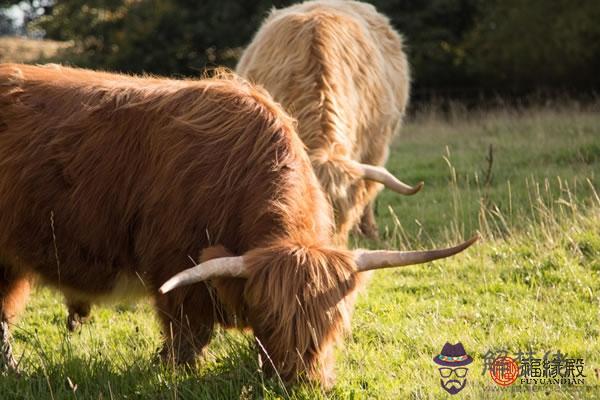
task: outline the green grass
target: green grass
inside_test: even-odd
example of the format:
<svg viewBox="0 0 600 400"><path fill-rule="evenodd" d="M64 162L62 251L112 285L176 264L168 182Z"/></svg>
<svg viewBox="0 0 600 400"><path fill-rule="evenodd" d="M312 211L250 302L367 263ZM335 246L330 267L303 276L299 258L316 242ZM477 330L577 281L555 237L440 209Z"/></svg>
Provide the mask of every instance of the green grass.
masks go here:
<svg viewBox="0 0 600 400"><path fill-rule="evenodd" d="M600 114L574 109L465 114L446 118L423 114L409 122L393 146L388 166L406 182L426 181L424 191L412 197L400 197L384 190L377 204L382 241L372 246L407 248L446 244L479 230L485 238L480 244L455 258L426 265L377 272L357 306L353 321L353 332L337 353L338 384L329 393L308 385L286 388L261 374L251 335L218 331L198 369L174 369L156 362L156 353L160 343L159 328L149 303L93 309L93 321L74 334L68 334L65 327L66 312L60 296L46 289L37 289L22 319L13 330L16 356L21 358L22 376L0 375L0 397L41 399L192 398L228 399L273 398L373 398L390 399L451 398L440 387L437 369L432 360L446 341L461 341L475 362L470 366L468 386L455 398L600 398L600 382L594 371L600 367L600 199L594 188L600 188ZM490 392L498 387L483 373L483 354L492 349L527 350L531 346L540 356L549 349L584 358L587 392L555 387L531 393ZM489 163L486 159L491 144L494 151L489 182L485 182Z"/></svg>
<svg viewBox="0 0 600 400"><path fill-rule="evenodd" d="M407 125L393 146L388 168L406 182L426 181L422 192L412 197L400 197L386 190L378 199L376 209L381 218L383 230L392 233L395 227L389 221L395 213L408 237L421 241L455 238L457 233L468 235L475 229L486 229L486 234L495 236L513 229L520 230L527 228L538 216L533 210L540 199L554 209L556 200L587 202L594 197L592 187L600 188L600 121L598 111L542 110L511 111L465 114L444 118L423 114ZM491 145L493 160L490 174L489 151ZM483 216L491 226L481 225Z"/></svg>

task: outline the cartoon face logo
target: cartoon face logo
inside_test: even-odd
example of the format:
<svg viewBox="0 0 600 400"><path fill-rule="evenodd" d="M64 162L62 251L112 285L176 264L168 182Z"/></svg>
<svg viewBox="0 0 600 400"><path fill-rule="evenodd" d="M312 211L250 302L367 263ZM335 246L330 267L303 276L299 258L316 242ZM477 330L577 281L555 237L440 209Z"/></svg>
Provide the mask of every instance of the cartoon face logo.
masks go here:
<svg viewBox="0 0 600 400"><path fill-rule="evenodd" d="M466 354L463 345L459 342L454 345L447 342L442 349L441 353L433 358L434 362L439 365L440 381L442 388L452 395L459 393L466 386L468 369L465 366L473 362L472 357Z"/></svg>

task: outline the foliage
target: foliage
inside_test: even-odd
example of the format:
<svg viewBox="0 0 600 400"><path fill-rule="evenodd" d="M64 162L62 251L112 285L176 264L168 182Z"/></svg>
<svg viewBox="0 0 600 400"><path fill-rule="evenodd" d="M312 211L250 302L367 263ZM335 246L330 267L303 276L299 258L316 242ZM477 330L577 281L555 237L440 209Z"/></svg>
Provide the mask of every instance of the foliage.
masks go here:
<svg viewBox="0 0 600 400"><path fill-rule="evenodd" d="M4 14L0 13L0 36L4 35L8 35L15 34L16 30L12 23L12 20Z"/></svg>
<svg viewBox="0 0 600 400"><path fill-rule="evenodd" d="M551 87L565 89L574 88L582 90L589 88L600 88L600 44L600 2L593 0L585 0L574 2L570 0L530 0L526 2L519 0L491 0L483 3L480 18L464 43L465 52L471 54L467 65L479 79L480 84L490 87L507 86L514 90Z"/></svg>
<svg viewBox="0 0 600 400"><path fill-rule="evenodd" d="M476 96L479 92L519 95L541 90L553 92L588 93L600 90L600 28L600 3L596 0L527 0L369 0L382 12L389 16L394 26L404 34L413 71L416 99L434 94L455 98ZM29 29L42 29L50 39L74 41L76 45L62 60L81 66L131 72L148 72L169 75L197 76L206 66L223 65L233 67L242 49L251 39L265 15L272 6L283 7L296 1L290 0L260 0L249 2L230 0L187 1L183 0L12 0L0 1L0 7L18 3L28 11Z"/></svg>
<svg viewBox="0 0 600 400"><path fill-rule="evenodd" d="M426 0L422 1L390 0L375 0L371 2L383 13L389 17L392 23L406 38L409 60L412 65L414 79L419 89L434 88L439 93L470 84L470 77L465 67L465 54L461 46L466 36L475 24L478 14L480 0Z"/></svg>
<svg viewBox="0 0 600 400"><path fill-rule="evenodd" d="M60 40L74 39L76 43L75 51L71 56L71 62L83 66L131 72L149 72L167 75L197 75L207 66L225 65L234 66L242 46L246 44L269 8L270 2L209 1L205 2L161 0L129 1L111 0L97 0L92 2L72 1L57 1L50 14L39 19L35 24L44 30L49 38ZM283 6L286 2L277 2L277 6Z"/></svg>

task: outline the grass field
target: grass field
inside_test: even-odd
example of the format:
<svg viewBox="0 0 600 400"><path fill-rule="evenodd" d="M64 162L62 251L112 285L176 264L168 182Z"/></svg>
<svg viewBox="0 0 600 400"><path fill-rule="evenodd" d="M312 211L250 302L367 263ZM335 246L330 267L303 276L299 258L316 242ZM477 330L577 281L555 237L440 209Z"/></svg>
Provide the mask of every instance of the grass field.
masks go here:
<svg viewBox="0 0 600 400"><path fill-rule="evenodd" d="M6 36L0 36L0 62L5 63L9 62L22 63L29 63L42 62L55 56L61 51L73 45L69 42L63 42L48 40L35 40L22 37Z"/></svg>
<svg viewBox="0 0 600 400"><path fill-rule="evenodd" d="M408 123L393 147L388 166L406 182L426 181L424 191L412 197L399 197L384 191L376 204L382 240L367 245L404 248L426 247L454 242L479 230L484 238L477 246L452 259L403 269L378 271L358 304L353 321L353 332L337 353L338 384L329 393L307 385L288 389L261 374L251 337L219 330L197 370L172 369L155 361L160 342L158 326L148 303L93 309L93 321L74 334L68 334L65 327L66 312L60 296L45 289L37 289L24 316L13 330L16 355L21 358L22 377L0 376L0 398L80 398L249 399L254 398L427 399L452 397L440 388L437 366L431 361L445 343L461 341L474 360L468 374L468 385L456 398L600 398L600 112L567 107L552 110L504 111L468 114L462 110L445 117L423 112ZM525 387L516 383L508 388L497 386L483 370L485 352L507 348L512 354L532 348L540 358L546 351L560 351L571 358L584 358L586 383L576 388L556 385Z"/></svg>

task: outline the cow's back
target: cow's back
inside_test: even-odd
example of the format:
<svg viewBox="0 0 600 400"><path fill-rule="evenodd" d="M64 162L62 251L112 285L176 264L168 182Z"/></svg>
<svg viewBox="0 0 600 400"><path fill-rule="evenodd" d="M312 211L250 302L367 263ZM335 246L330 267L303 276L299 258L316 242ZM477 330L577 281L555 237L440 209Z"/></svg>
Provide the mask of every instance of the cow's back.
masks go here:
<svg viewBox="0 0 600 400"><path fill-rule="evenodd" d="M126 270L148 280L154 268L186 268L202 247L219 242L235 252L245 251L267 235L277 234L277 217L271 206L286 194L276 186L288 179L306 187L290 190L305 190L317 186L308 162L290 121L268 97L233 79L219 79L195 82L139 78L58 67L0 66L0 256L23 260L52 283L102 292ZM297 204L297 213L314 213L316 209ZM289 168L297 163L304 164L306 168ZM299 176L292 180L288 171Z"/></svg>
<svg viewBox="0 0 600 400"><path fill-rule="evenodd" d="M308 2L271 12L238 64L237 72L253 81L262 85L299 121L299 133L313 158L318 158L321 152L346 152L345 156L370 164L383 164L391 137L399 126L407 104L409 92L408 64L403 49L402 37L392 29L388 19L368 4L333 0Z"/></svg>

